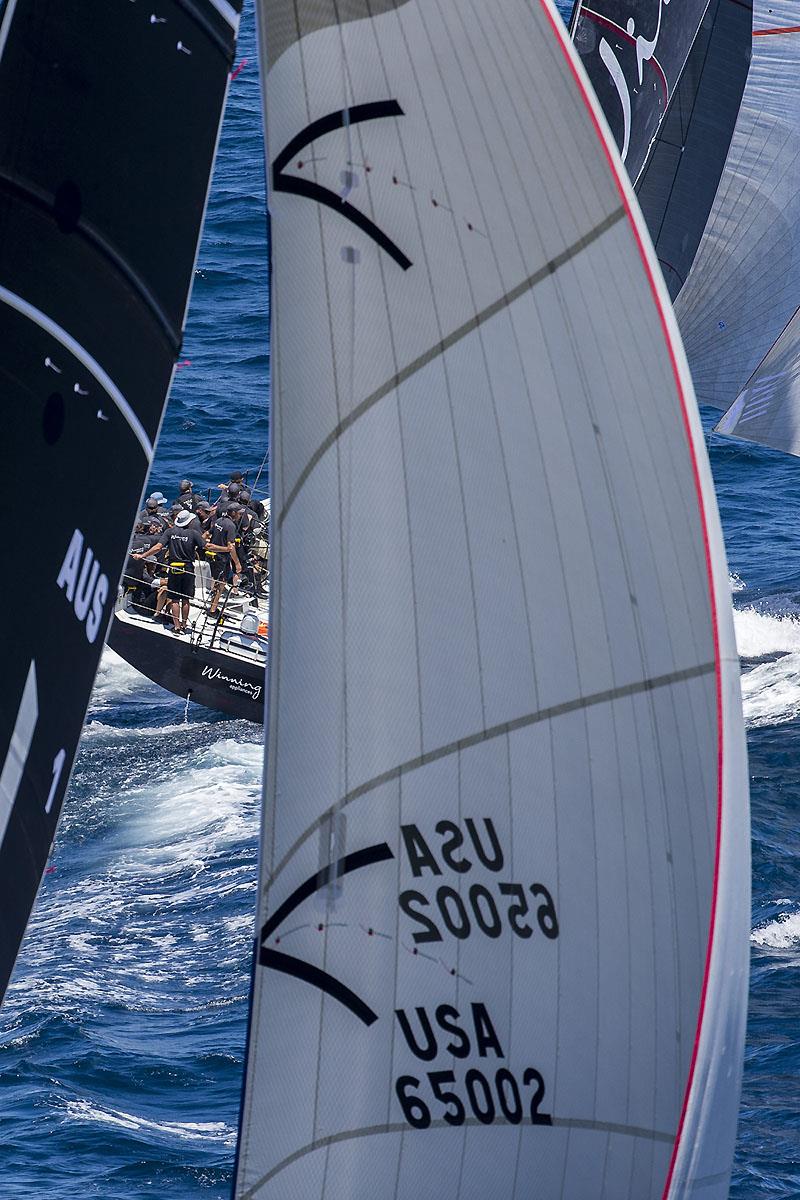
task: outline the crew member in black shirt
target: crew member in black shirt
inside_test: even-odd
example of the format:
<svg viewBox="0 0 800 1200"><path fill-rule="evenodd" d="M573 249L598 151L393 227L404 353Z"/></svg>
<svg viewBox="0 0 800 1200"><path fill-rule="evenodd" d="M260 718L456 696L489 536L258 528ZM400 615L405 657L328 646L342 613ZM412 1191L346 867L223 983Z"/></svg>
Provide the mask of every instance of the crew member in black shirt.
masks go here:
<svg viewBox="0 0 800 1200"><path fill-rule="evenodd" d="M231 564L235 570L234 583L241 571L241 565L236 548L237 529L232 517L238 516L242 507L234 502L229 504L225 514L216 518L211 528L211 540L205 546L206 557L209 562L214 585L210 608L211 614L216 612L220 596Z"/></svg>
<svg viewBox="0 0 800 1200"><path fill-rule="evenodd" d="M193 563L196 556L202 555L205 545L202 536L194 524L193 514L187 510L183 510L177 515L174 527L168 531L166 538L168 567L167 582L167 593L171 600L171 608L175 633L185 632L189 614L190 601L194 595L194 584L195 580Z"/></svg>

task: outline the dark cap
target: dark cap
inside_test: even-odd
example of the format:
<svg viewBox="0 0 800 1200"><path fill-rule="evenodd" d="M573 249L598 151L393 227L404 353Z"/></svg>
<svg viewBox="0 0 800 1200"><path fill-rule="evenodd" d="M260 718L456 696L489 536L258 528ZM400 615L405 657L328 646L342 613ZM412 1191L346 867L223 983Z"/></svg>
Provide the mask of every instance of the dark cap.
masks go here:
<svg viewBox="0 0 800 1200"><path fill-rule="evenodd" d="M243 487L240 491L239 496L241 501L246 504L251 498L251 492Z"/></svg>
<svg viewBox="0 0 800 1200"><path fill-rule="evenodd" d="M241 490L240 484L236 483L231 483L228 489L228 496L233 497L238 496Z"/></svg>
<svg viewBox="0 0 800 1200"><path fill-rule="evenodd" d="M230 481L233 482L240 483L243 478L243 473L239 471L235 471L230 473Z"/></svg>
<svg viewBox="0 0 800 1200"><path fill-rule="evenodd" d="M225 515L228 515L230 513L243 511L243 506L238 502L232 502L227 506Z"/></svg>
<svg viewBox="0 0 800 1200"><path fill-rule="evenodd" d="M210 511L212 506L206 501L202 500L197 503L197 510Z"/></svg>
<svg viewBox="0 0 800 1200"><path fill-rule="evenodd" d="M146 502L146 508L149 510L157 510L159 506L159 501L150 497Z"/></svg>
<svg viewBox="0 0 800 1200"><path fill-rule="evenodd" d="M183 492L191 490L192 486L192 482L186 479L180 480L179 491Z"/></svg>

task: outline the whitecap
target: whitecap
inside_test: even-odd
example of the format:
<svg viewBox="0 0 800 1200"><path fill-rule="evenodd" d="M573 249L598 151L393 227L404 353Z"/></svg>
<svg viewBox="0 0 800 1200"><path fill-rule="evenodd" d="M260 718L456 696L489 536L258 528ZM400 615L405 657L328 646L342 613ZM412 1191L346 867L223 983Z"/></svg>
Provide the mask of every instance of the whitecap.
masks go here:
<svg viewBox="0 0 800 1200"><path fill-rule="evenodd" d="M737 593L745 590L747 586L746 584L737 573L729 573L729 585L732 593Z"/></svg>
<svg viewBox="0 0 800 1200"><path fill-rule="evenodd" d="M800 948L800 912L782 914L775 919L753 930L751 934L751 941L758 947L783 950Z"/></svg>
<svg viewBox="0 0 800 1200"><path fill-rule="evenodd" d="M111 706L120 700L136 693L150 691L155 699L159 697L160 689L108 647L104 647L89 705L90 711Z"/></svg>
<svg viewBox="0 0 800 1200"><path fill-rule="evenodd" d="M182 1141L212 1141L230 1147L235 1146L236 1132L234 1128L221 1121L196 1122L186 1121L157 1121L144 1116L100 1105L98 1102L80 1098L64 1100L60 1105L70 1120L120 1128L136 1134L151 1135Z"/></svg>
<svg viewBox="0 0 800 1200"><path fill-rule="evenodd" d="M754 665L743 672L741 682L744 713L747 724L753 726L779 724L795 719L800 713L800 620L796 615L771 613L749 608L734 610L735 633L739 655L744 661L755 660Z"/></svg>

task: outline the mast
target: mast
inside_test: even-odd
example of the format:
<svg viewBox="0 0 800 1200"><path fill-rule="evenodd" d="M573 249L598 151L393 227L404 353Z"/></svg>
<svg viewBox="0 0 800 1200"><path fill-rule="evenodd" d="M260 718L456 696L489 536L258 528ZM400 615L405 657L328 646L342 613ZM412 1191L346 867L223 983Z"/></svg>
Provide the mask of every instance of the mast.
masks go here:
<svg viewBox="0 0 800 1200"><path fill-rule="evenodd" d="M748 983L749 839L746 761L725 554L701 428L668 297L621 164L578 59L549 0L478 4L467 0L351 0L349 5L264 0L258 8L272 192L272 594L267 763L250 1026L235 1186L237 1200L309 1196L337 1200L557 1196L658 1198L726 1197L735 1135Z"/></svg>
<svg viewBox="0 0 800 1200"><path fill-rule="evenodd" d="M242 0L161 0L155 9L140 5L7 0L0 14L0 361L3 394L3 482L11 529L20 526L7 551L1 606L5 641L0 737L0 997L6 987L54 837L135 513L148 468L181 338Z"/></svg>

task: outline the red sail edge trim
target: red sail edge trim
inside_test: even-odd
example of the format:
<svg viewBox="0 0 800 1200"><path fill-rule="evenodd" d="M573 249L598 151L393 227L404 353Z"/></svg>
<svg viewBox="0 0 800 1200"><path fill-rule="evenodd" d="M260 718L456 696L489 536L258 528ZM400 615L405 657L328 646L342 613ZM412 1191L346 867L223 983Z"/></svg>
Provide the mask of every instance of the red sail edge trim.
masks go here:
<svg viewBox="0 0 800 1200"><path fill-rule="evenodd" d="M552 12L548 0L538 0L567 62L568 67L582 97L610 168L636 240L642 262L655 302L668 351L680 404L689 449L701 523L708 580L714 650L717 711L717 822L713 886L708 938L697 1025L681 1112L661 1200L667 1200L671 1186L687 1113L695 1072L705 1012L716 921L719 879L723 800L723 736L724 732L719 628L713 570L704 499L684 390L662 300L620 172L598 119L594 103L575 65L567 39L566 27Z"/></svg>

